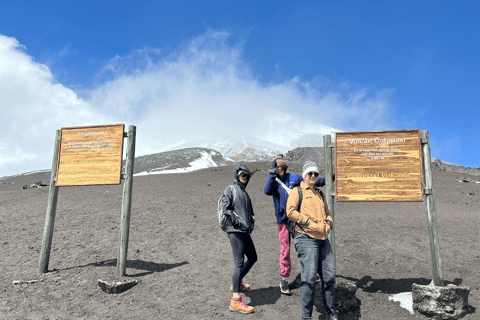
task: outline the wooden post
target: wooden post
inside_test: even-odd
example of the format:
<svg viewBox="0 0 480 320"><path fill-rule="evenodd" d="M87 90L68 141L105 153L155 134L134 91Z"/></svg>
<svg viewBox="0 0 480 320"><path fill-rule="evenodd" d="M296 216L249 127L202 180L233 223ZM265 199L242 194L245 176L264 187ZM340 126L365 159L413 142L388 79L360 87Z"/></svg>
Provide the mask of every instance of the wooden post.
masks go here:
<svg viewBox="0 0 480 320"><path fill-rule="evenodd" d="M55 184L57 164L58 154L59 150L60 136L60 130L57 130L56 132L54 148L54 153L52 163L51 176L49 190L49 195L44 229L39 265L38 273L40 274L47 273L48 271L49 258L51 249L53 233L54 229L54 224L58 195L58 188Z"/></svg>
<svg viewBox="0 0 480 320"><path fill-rule="evenodd" d="M334 199L335 195L333 183L333 172L332 149L335 147L331 141L331 135L324 135L323 138L324 151L325 169L326 190L327 204L333 220L333 227L329 235L329 239L331 244L335 263L336 262L335 245L335 230L334 207Z"/></svg>
<svg viewBox="0 0 480 320"><path fill-rule="evenodd" d="M434 286L444 286L444 283L442 274L440 254L437 225L436 213L433 190L433 181L431 163L429 136L428 130L422 130L421 133L422 153L424 174L424 186L426 211L427 215L431 254Z"/></svg>
<svg viewBox="0 0 480 320"><path fill-rule="evenodd" d="M123 195L122 204L122 210L120 234L119 251L119 256L117 262L117 276L125 276L126 272L126 266L128 246L129 233L131 210L132 191L134 166L135 150L136 127L130 124L127 136L128 140L126 158L126 166Z"/></svg>

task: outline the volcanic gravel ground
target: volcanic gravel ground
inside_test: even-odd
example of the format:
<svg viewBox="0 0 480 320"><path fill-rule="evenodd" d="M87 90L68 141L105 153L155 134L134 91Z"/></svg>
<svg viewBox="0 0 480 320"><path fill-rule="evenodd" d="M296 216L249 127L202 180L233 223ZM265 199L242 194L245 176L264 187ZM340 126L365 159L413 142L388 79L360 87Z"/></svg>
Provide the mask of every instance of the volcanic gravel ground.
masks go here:
<svg viewBox="0 0 480 320"><path fill-rule="evenodd" d="M225 186L233 182L233 166L207 169L188 173L134 177L132 210L126 277L115 277L123 186L60 187L48 274L37 276L49 187L24 189L0 188L0 217L2 256L0 260L0 319L194 319L300 319L299 288L292 289L292 296L281 295L279 289L279 244L272 199L262 192L267 175L261 171L255 172L247 188L252 200L256 217L255 229L252 235L258 254L258 260L244 280L252 286L252 291L245 294L245 301L255 307L254 315L233 314L228 311L233 260L229 241L218 225L216 211L217 201ZM362 301L358 311L342 315L339 319L425 319L419 314L412 315L397 303L387 300L390 295L411 290L412 283L429 284L432 277L431 261L425 207L423 203L367 203L335 202L337 282L349 282L358 285L357 297ZM471 182L459 182L459 173L434 171L434 189L443 277L446 283L472 287L469 302L478 310L480 298L480 222L479 215L480 184L473 183L477 177L467 175ZM98 279L109 281L139 281L136 286L120 294L105 294L98 285ZM323 319L324 313L320 291L318 286L313 319ZM300 274L300 265L293 245L291 282ZM251 169L269 169L269 163L246 164ZM478 311L463 318L467 320L479 319ZM40 281L13 285L14 280L36 280ZM298 173L302 165L291 164L289 170Z"/></svg>

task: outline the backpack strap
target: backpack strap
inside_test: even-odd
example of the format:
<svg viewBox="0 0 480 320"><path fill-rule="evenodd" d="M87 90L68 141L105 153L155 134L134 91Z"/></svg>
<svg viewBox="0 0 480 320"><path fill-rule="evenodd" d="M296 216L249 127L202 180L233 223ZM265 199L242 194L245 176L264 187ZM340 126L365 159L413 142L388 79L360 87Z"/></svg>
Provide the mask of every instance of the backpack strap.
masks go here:
<svg viewBox="0 0 480 320"><path fill-rule="evenodd" d="M275 179L286 191L288 195L291 191L291 189L286 186L277 176Z"/></svg>
<svg viewBox="0 0 480 320"><path fill-rule="evenodd" d="M303 194L302 190L300 186L297 186L296 188L298 192L299 197L299 201L298 210L296 211L300 212L300 210L303 198ZM306 235L307 233L308 232L304 230L300 225L295 222L293 225L293 229L292 231L294 236L295 225L296 226L298 226Z"/></svg>
<svg viewBox="0 0 480 320"><path fill-rule="evenodd" d="M303 194L302 190L300 186L298 186L296 187L298 192L299 198L299 203L298 210L299 212L302 202L303 198Z"/></svg>

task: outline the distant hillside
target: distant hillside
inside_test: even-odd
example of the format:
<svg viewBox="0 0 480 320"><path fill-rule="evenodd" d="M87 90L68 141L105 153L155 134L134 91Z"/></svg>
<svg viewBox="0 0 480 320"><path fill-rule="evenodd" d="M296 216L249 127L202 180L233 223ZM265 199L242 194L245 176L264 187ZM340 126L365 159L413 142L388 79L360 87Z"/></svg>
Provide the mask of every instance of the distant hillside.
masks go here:
<svg viewBox="0 0 480 320"><path fill-rule="evenodd" d="M134 175L144 175L189 172L210 167L216 167L230 165L235 162L226 157L218 151L207 148L187 148L183 149L170 151L135 157ZM28 187L41 187L50 182L50 170L41 170L33 172L29 172L12 176L0 177L0 187L18 189L24 186ZM291 150L284 154L285 160L291 164L303 165L308 160L314 161L319 165L324 166L324 147L304 147ZM480 176L480 168L470 168L447 163L435 158L432 162L432 169L438 171L454 172L462 174L467 174L476 176ZM272 157L265 155L263 160L249 160L248 154L241 154L237 161L254 162L271 162ZM258 156L257 149L253 153ZM244 152L249 152L247 147Z"/></svg>
<svg viewBox="0 0 480 320"><path fill-rule="evenodd" d="M227 159L218 151L206 148L186 148L184 149L169 151L136 157L134 167L134 175L142 175L166 173L171 173L188 172L210 167L217 167L232 164L231 160Z"/></svg>

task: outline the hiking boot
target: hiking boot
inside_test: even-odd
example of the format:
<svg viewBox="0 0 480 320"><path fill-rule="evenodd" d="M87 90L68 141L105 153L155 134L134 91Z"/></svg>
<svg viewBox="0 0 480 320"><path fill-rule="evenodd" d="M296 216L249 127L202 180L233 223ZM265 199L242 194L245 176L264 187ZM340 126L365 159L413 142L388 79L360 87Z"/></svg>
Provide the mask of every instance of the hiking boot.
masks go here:
<svg viewBox="0 0 480 320"><path fill-rule="evenodd" d="M336 311L332 314L327 314L326 320L338 320L338 312Z"/></svg>
<svg viewBox="0 0 480 320"><path fill-rule="evenodd" d="M240 291L250 291L251 289L249 284L244 284L243 281L240 284ZM233 285L231 285L230 290L232 293L233 291Z"/></svg>
<svg viewBox="0 0 480 320"><path fill-rule="evenodd" d="M288 281L288 280L282 280L280 284L281 293L288 295L292 294L290 292Z"/></svg>
<svg viewBox="0 0 480 320"><path fill-rule="evenodd" d="M231 301L229 308L230 311L233 312L237 312L245 314L249 314L254 312L254 308L244 303L242 299L242 295L240 295L239 298L232 298Z"/></svg>

